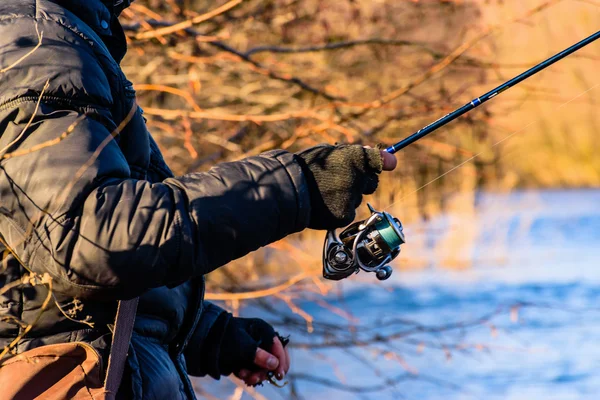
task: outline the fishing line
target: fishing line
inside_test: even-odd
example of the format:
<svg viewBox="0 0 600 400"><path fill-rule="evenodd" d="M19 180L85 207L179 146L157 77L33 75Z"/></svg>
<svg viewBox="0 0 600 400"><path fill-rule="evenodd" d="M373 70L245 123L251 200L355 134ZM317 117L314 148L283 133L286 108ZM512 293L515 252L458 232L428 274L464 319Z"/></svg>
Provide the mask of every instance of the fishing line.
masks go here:
<svg viewBox="0 0 600 400"><path fill-rule="evenodd" d="M413 195L433 183L470 162L485 152L485 150L474 155L428 182L415 190L407 194L398 200L390 204L383 209L385 210ZM540 117L533 120L523 127L512 133L490 146L487 150L492 149L516 135L522 132L532 125L540 121L544 117ZM554 109L553 111L557 111L599 86L600 86L600 82L572 98Z"/></svg>

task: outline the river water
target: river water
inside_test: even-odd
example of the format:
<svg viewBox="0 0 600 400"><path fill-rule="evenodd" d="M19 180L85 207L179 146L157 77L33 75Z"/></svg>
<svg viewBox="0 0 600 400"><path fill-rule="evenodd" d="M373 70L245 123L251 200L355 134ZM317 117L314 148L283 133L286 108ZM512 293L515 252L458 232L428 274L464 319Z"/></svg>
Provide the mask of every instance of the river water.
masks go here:
<svg viewBox="0 0 600 400"><path fill-rule="evenodd" d="M402 337L391 342L383 341L364 348L304 350L293 349L295 390L303 399L600 399L600 190L573 190L480 195L474 212L468 216L450 213L429 221L405 227L409 247L413 241L417 248L407 252L412 259L420 259L424 267L414 270L396 270L392 278L382 284L366 284L355 281L344 283L343 297L338 294L327 297L329 306L351 311L356 320L356 333L349 328L347 320L319 304L306 303L301 306L318 320L345 325L343 330L332 328L329 341L368 341L392 334ZM443 264L449 257L439 253L452 235L451 243L462 243L457 237L469 242L456 245L452 263L470 267L450 270ZM289 384L285 389L261 388L258 393L267 398L292 398ZM298 343L323 343L322 336L294 333L292 339Z"/></svg>

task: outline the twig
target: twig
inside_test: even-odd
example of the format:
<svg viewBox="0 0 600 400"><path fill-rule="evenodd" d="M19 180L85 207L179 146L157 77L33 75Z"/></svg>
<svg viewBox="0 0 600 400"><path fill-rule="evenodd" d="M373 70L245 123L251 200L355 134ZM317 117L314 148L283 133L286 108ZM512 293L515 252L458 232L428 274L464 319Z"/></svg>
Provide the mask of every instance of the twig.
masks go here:
<svg viewBox="0 0 600 400"><path fill-rule="evenodd" d="M287 281L279 285L270 287L266 289L236 293L215 293L207 292L204 299L211 300L218 300L222 301L233 300L245 300L271 296L276 294L310 277L310 275L306 273L301 273L287 280Z"/></svg>
<svg viewBox="0 0 600 400"><path fill-rule="evenodd" d="M94 328L95 324L89 321L91 321L91 316L87 316L83 319L76 319L70 316L68 311L64 310L54 295L55 294L52 294L55 304L63 316L72 321L77 323L81 323L86 325L90 327L90 328ZM74 302L80 301L78 299L74 299Z"/></svg>
<svg viewBox="0 0 600 400"><path fill-rule="evenodd" d="M0 150L0 159L8 158L10 157L5 157L5 153L14 145L20 141L26 132L29 128L33 120L36 116L42 99L45 92L49 86L49 78L43 87L41 92L36 103L34 110L30 118L25 126L22 130L20 134L12 141L10 143Z"/></svg>
<svg viewBox="0 0 600 400"><path fill-rule="evenodd" d="M128 115L121 122L100 144L84 165L82 165L73 178L63 191L63 198L60 202L58 209L63 205L75 184L87 170L97 159L104 148L127 126L135 114L138 107L136 102L134 101ZM49 205L46 209L50 209Z"/></svg>
<svg viewBox="0 0 600 400"><path fill-rule="evenodd" d="M8 257L11 253L8 249L4 249L2 252L2 260L1 258L2 263L0 269L0 274L6 272L8 268Z"/></svg>
<svg viewBox="0 0 600 400"><path fill-rule="evenodd" d="M230 0L230 1L210 12L200 15L189 20L174 24L174 25L146 32L142 32L135 35L135 39L141 40L145 40L161 36L169 35L170 34L181 31L211 19L218 15L228 11L242 3L245 0Z"/></svg>
<svg viewBox="0 0 600 400"><path fill-rule="evenodd" d="M405 373L389 379L385 379L384 383L371 385L360 386L343 383L313 375L302 373L293 373L288 375L290 378L308 381L339 390L348 392L361 393L382 391L402 381L416 378L413 375Z"/></svg>
<svg viewBox="0 0 600 400"><path fill-rule="evenodd" d="M494 32L504 27L509 24L521 21L563 0L549 0L531 9L522 15L509 21L490 26L483 30L475 37L463 43L453 51L440 62L436 64L424 73L406 85L372 102L362 111L351 116L351 119L360 118L373 109L376 109L400 97L446 68L467 51L480 41L489 36Z"/></svg>
<svg viewBox="0 0 600 400"><path fill-rule="evenodd" d="M335 340L318 343L303 343L295 342L290 345L293 347L308 349L340 348L355 347L366 347L376 343L382 343L403 338L419 333L438 333L475 326L483 325L489 322L490 320L504 311L505 307L500 307L495 311L482 316L473 320L456 322L444 325L428 327L422 326L418 326L408 329L384 335L376 333L371 337L366 339ZM517 304L522 305L522 303Z"/></svg>
<svg viewBox="0 0 600 400"><path fill-rule="evenodd" d="M43 284L48 286L48 293L45 299L40 308L40 309L33 322L28 325L8 346L6 346L0 354L0 360L2 360L7 353L15 346L19 343L19 342L33 327L37 323L48 306L52 297L53 286L51 277L46 273L40 277L29 277L29 283L33 285ZM22 283L21 281L18 282Z"/></svg>
<svg viewBox="0 0 600 400"><path fill-rule="evenodd" d="M11 315L8 315L0 317L0 321L3 322L16 325L21 329L25 329L27 326L27 324L16 317L15 317Z"/></svg>
<svg viewBox="0 0 600 400"><path fill-rule="evenodd" d="M6 284L3 285L0 289L0 296L2 296L11 290L19 286L24 284L24 283L23 279L19 280L16 280L10 283Z"/></svg>
<svg viewBox="0 0 600 400"><path fill-rule="evenodd" d="M223 51L236 57L240 60L245 62L253 66L257 72L267 76L272 79L278 80L296 85L302 89L331 101L337 100L344 102L345 98L333 95L314 87L297 77L279 74L273 71L256 61L251 59L248 55L229 46L212 36L208 38L203 34L192 28L187 27L184 31L197 39L202 38L201 41L218 48ZM139 29L139 25L123 25L124 29L131 31L136 31ZM164 22L151 20L146 22L152 25L164 25ZM178 55L180 59L185 59L189 62L194 62L191 56ZM200 59L194 61L199 63Z"/></svg>
<svg viewBox="0 0 600 400"><path fill-rule="evenodd" d="M77 126L90 114L84 113L77 118L61 135L56 138L47 141L36 145L28 149L17 150L13 152L0 156L0 159L7 159L27 155L43 149L49 147L56 145L67 138L71 134L72 134Z"/></svg>
<svg viewBox="0 0 600 400"><path fill-rule="evenodd" d="M259 46L251 49L244 53L245 55L250 56L264 52L273 53L292 54L299 53L318 52L334 50L347 48L364 45L378 45L401 46L418 47L434 55L439 57L441 53L428 48L425 43L415 42L404 40L377 38L370 38L366 39L361 39L337 42L313 46L297 47L267 46Z"/></svg>
<svg viewBox="0 0 600 400"><path fill-rule="evenodd" d="M314 332L314 327L313 325L314 321L314 317L299 307L293 302L292 297L278 292L273 295L275 297L280 299L286 303L292 312L301 316L306 322L306 329L308 333Z"/></svg>
<svg viewBox="0 0 600 400"><path fill-rule="evenodd" d="M43 34L43 30L41 33L38 29L38 25L36 21L35 25L36 33L38 37L38 42L36 46L31 50L27 53L21 57L12 64L2 69L0 69L0 74L2 74L17 66L19 64L34 53L42 44Z"/></svg>
<svg viewBox="0 0 600 400"><path fill-rule="evenodd" d="M183 98L196 112L202 112L202 108L198 105L191 94L181 89L176 88L165 85L157 84L134 84L134 89L140 91L157 91L170 93L178 96Z"/></svg>
<svg viewBox="0 0 600 400"><path fill-rule="evenodd" d="M195 149L193 145L191 140L193 135L193 133L190 120L188 118L184 118L182 122L184 129L184 146L189 153L191 158L194 159L198 159L198 153Z"/></svg>
<svg viewBox="0 0 600 400"><path fill-rule="evenodd" d="M161 20L163 18L160 14L153 11L147 7L138 3L134 2L134 3L130 4L130 9L141 12L142 13L149 17L157 20Z"/></svg>
<svg viewBox="0 0 600 400"><path fill-rule="evenodd" d="M297 77L281 75L267 68L258 62L252 59L245 53L243 53L219 41L208 42L208 45L218 48L223 51L228 52L237 56L242 60L254 66L262 73L268 76L269 78L294 84L307 91L320 96L330 101L345 101L346 99L340 96L336 96L319 89L313 87Z"/></svg>
<svg viewBox="0 0 600 400"><path fill-rule="evenodd" d="M50 211L49 211L53 203L57 204L58 211L67 199L70 192L75 184L99 156L101 152L124 128L128 124L135 114L137 110L137 103L133 102L133 105L125 119L103 140L95 151L85 164L81 166L73 178L62 191L62 196L50 200L46 208L35 205L39 212L37 216L28 221L28 229L27 234L31 235L37 221L45 215L49 216L56 222ZM42 148L51 146L65 139L78 123L84 119L87 114L84 114L75 120L68 129L57 138L41 144L32 148L11 156L18 156L31 153ZM18 258L17 254L13 251L11 251L13 254L26 269L27 267ZM0 242L8 248L10 247L4 242L0 235Z"/></svg>
<svg viewBox="0 0 600 400"><path fill-rule="evenodd" d="M298 111L289 113L262 115L241 115L216 113L211 110L207 110L200 112L192 112L180 110L173 110L149 107L145 107L144 112L149 115L159 116L165 119L172 119L185 118L226 121L237 122L253 122L259 125L264 122L271 122L282 121L301 118L312 118L320 120L326 120L326 118L318 115L311 110Z"/></svg>

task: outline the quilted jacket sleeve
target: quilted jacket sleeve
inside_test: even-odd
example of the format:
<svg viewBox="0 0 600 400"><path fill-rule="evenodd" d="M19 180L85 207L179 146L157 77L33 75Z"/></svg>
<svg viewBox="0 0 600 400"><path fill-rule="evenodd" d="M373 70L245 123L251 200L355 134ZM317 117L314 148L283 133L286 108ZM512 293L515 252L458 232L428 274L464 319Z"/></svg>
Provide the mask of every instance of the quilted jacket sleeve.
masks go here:
<svg viewBox="0 0 600 400"><path fill-rule="evenodd" d="M208 375L218 380L221 376L218 365L218 362L221 346L228 344L223 342L223 333L224 327L216 323L220 316L226 312L226 311L210 302L204 302L201 317L184 353L188 374L195 376L204 376Z"/></svg>
<svg viewBox="0 0 600 400"><path fill-rule="evenodd" d="M153 287L178 284L192 277L205 274L260 247L306 227L310 211L308 192L300 168L292 154L282 151L271 152L237 162L219 164L206 173L195 173L153 184L147 181L132 179L130 168L117 141L109 137L117 126L110 111L113 101L108 77L90 46L79 37L65 30L53 39L51 34L56 28L51 21L38 21L46 34L45 43L14 68L0 76L0 170L0 235L14 250L27 268L36 273L49 273L53 280L55 290L81 298L117 299L134 297ZM9 65L30 52L38 41L33 21L29 24L20 23L18 33L0 25L0 32L9 44L0 50L0 65ZM45 81L50 83L38 104ZM141 117L137 113L131 123L140 123Z"/></svg>

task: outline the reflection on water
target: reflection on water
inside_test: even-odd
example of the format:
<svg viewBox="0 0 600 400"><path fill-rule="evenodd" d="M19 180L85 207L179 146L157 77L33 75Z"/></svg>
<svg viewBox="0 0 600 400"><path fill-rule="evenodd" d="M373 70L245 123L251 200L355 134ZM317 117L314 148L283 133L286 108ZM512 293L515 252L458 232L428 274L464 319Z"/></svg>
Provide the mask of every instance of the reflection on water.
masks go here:
<svg viewBox="0 0 600 400"><path fill-rule="evenodd" d="M329 304L349 311L361 321L355 333L347 328L337 331L329 340L341 342L348 340L366 341L393 334L401 339L361 349L322 349L308 353L299 349L293 352L295 375L313 378L299 380L295 389L306 399L597 399L600 388L600 256L600 191L556 191L485 195L478 197L476 209L468 215L451 214L426 222L405 227L408 241L404 256L427 267L416 270L397 270L391 279L382 284L363 284L358 281L344 282L344 296L331 296ZM347 321L316 304L303 304L303 308L318 319L347 326ZM268 398L288 398L290 391L265 388L259 392ZM315 341L314 335L293 335L297 343ZM446 260L471 269L444 269ZM351 391L338 390L331 382L344 382Z"/></svg>

